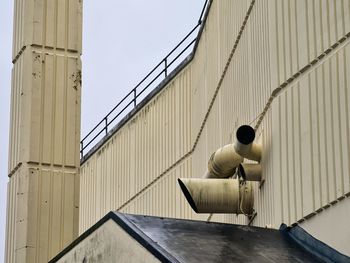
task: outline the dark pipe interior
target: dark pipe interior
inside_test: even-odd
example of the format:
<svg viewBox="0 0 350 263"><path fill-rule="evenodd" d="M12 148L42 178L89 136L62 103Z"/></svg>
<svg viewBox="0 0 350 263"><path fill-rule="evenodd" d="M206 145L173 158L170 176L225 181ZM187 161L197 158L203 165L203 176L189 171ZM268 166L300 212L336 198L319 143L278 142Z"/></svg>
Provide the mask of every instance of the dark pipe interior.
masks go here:
<svg viewBox="0 0 350 263"><path fill-rule="evenodd" d="M184 183L180 180L182 179L178 179L178 182L181 188L181 189L185 196L188 202L192 208L197 214L198 212L198 210L192 197Z"/></svg>
<svg viewBox="0 0 350 263"><path fill-rule="evenodd" d="M253 142L255 138L255 132L253 128L251 126L247 125L243 125L239 127L236 133L236 137L239 142L243 144L247 145Z"/></svg>
<svg viewBox="0 0 350 263"><path fill-rule="evenodd" d="M240 174L241 176L245 181L246 179L246 174L242 165L240 163L238 168L239 172L239 176Z"/></svg>

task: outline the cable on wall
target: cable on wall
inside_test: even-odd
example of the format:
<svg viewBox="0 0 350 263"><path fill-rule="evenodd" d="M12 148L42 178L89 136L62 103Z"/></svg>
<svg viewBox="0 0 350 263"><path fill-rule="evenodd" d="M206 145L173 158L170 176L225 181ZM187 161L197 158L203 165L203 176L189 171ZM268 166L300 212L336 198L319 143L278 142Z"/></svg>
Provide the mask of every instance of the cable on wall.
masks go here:
<svg viewBox="0 0 350 263"><path fill-rule="evenodd" d="M342 44L348 39L350 38L350 32L348 32L348 33L331 46L313 60L306 65L301 69L294 74L288 79L273 90L262 112L261 113L259 118L254 128L255 132L258 129L262 122L262 121L271 105L273 100L284 90L293 83L299 77L307 72L322 61L331 54L332 50L333 51Z"/></svg>

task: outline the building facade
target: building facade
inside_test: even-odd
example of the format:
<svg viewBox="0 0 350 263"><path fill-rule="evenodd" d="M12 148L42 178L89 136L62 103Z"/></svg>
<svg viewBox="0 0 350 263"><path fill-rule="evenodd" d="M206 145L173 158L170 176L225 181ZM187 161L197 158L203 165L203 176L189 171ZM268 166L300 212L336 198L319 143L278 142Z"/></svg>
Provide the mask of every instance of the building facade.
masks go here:
<svg viewBox="0 0 350 263"><path fill-rule="evenodd" d="M94 147L82 158L79 178L78 140L80 129L80 99L81 1L69 1L69 6L50 5L51 1L27 1L29 8L27 22L15 25L15 36L28 32L28 37L14 40L14 67L10 150L7 241L7 262L16 262L29 257L20 255L21 247L25 251L47 251L42 261L51 257L110 211L165 217L192 219L265 227L278 229L282 223L291 226L298 225L315 237L346 256L350 256L350 227L346 224L350 211L350 22L350 4L347 0L287 1L269 0L265 1L217 0L209 1L194 50L179 67L162 82L151 95L132 111ZM237 128L243 124L249 124L255 128L257 136L256 141L262 145L262 181L254 183L254 215L250 217L232 214L194 214L177 185L177 177L202 177L206 170L209 157L217 149L234 141ZM35 240L31 242L32 235L16 235L23 224L23 230L34 232ZM58 100L72 106L74 114L70 115L66 107L55 109L61 105ZM25 12L21 1L17 1L16 12ZM43 19L48 12L53 12L54 21ZM23 87L29 91L26 101L21 97ZM71 227L66 230L55 226L67 226L63 221L68 220ZM27 204L33 199L37 200L34 206ZM41 23L34 23L33 16L38 18ZM29 134L19 127L27 127ZM62 221L54 222L57 217ZM22 63L28 63L30 69Z"/></svg>
<svg viewBox="0 0 350 263"><path fill-rule="evenodd" d="M80 234L109 211L116 210L121 212L179 218L206 220L279 228L282 222L288 225L298 224L317 238L344 254L350 255L350 229L345 223L350 211L349 191L350 185L349 86L350 47L349 42L350 20L350 7L348 1L212 1L197 45L188 63L141 108L130 114L127 121L118 127L83 159L81 168L80 195ZM249 124L257 129L257 141L263 145L262 167L263 171L263 182L254 184L255 217L250 219L243 215L227 214L195 214L185 200L177 184L177 177L202 177L206 170L209 157L218 148L234 141L236 129L243 124ZM233 59L229 62L230 52Z"/></svg>

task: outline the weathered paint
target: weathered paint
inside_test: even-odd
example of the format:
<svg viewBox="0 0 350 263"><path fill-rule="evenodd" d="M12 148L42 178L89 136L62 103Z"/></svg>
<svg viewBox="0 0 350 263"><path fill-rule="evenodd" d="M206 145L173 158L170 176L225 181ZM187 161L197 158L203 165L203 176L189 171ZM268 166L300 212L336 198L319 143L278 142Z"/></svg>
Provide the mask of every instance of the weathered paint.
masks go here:
<svg viewBox="0 0 350 263"><path fill-rule="evenodd" d="M137 263L160 262L155 256L148 251L136 240L127 233L111 219L110 219L98 228L61 258L56 262L61 263L102 262L107 263L124 262Z"/></svg>
<svg viewBox="0 0 350 263"><path fill-rule="evenodd" d="M9 161L8 206L7 204L6 262L46 262L74 239L78 234L79 200L79 177L78 173L80 164L79 155L80 126L81 68L80 56L81 50L81 1L25 0L15 0L13 55L10 138Z"/></svg>
<svg viewBox="0 0 350 263"><path fill-rule="evenodd" d="M221 87L201 132L201 127L229 55L248 9L249 1L213 1L194 59L158 94L120 129L85 162L81 169L81 181L80 232L84 231L110 210L151 215L186 218L207 219L209 215L201 216L193 213L180 192L176 179L180 177L201 177L205 172L209 155L220 147L233 142L236 129L242 124L255 124L270 96L272 91L350 31L350 6L348 1L282 1L276 0L256 1ZM260 187L256 182L254 193L256 216L251 223L258 226L278 228L281 223L291 224L310 218L310 214L346 194L350 191L349 105L350 47L348 38L307 70L302 73L273 100L257 132L257 141L263 144L262 170L265 183ZM214 214L210 220L246 224L248 220L244 216ZM334 226L334 231L346 231L350 235L350 227ZM331 241L339 242L335 235L327 237L326 243ZM142 193L133 197L153 181ZM350 255L350 248L345 252Z"/></svg>

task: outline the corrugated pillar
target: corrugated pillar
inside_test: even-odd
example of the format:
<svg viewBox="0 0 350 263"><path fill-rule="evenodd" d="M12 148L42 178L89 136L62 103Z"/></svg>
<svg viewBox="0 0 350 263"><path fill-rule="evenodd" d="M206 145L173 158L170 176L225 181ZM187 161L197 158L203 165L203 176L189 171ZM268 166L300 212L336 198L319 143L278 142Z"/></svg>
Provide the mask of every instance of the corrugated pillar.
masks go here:
<svg viewBox="0 0 350 263"><path fill-rule="evenodd" d="M14 17L13 55L9 164L9 175L7 208L6 257L5 262L46 262L78 236L79 186L79 163L81 71L82 0L15 0Z"/></svg>

